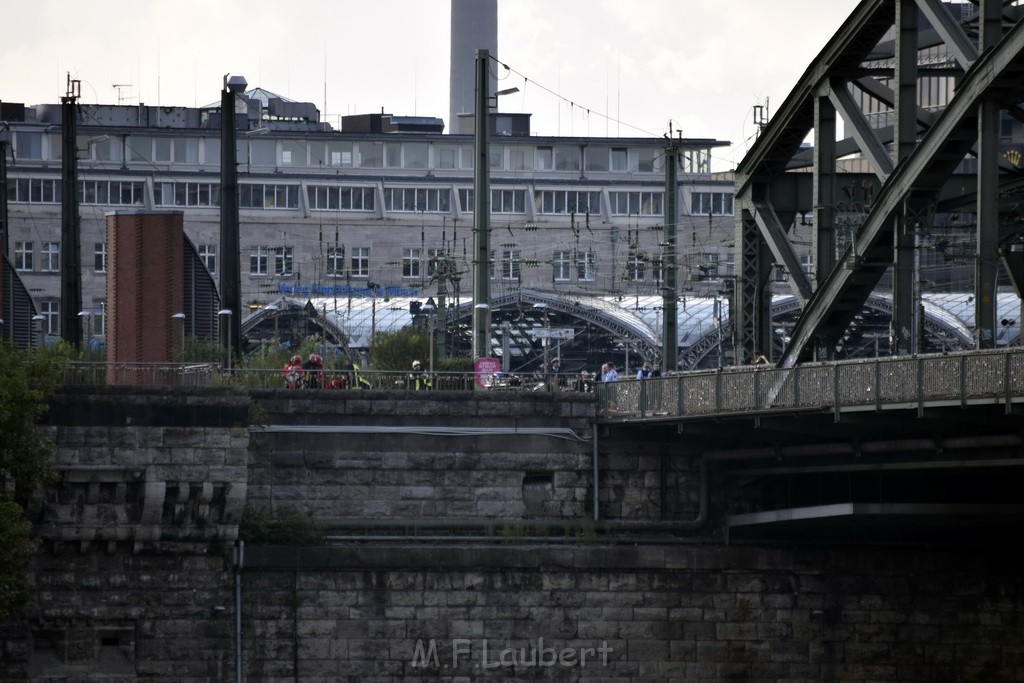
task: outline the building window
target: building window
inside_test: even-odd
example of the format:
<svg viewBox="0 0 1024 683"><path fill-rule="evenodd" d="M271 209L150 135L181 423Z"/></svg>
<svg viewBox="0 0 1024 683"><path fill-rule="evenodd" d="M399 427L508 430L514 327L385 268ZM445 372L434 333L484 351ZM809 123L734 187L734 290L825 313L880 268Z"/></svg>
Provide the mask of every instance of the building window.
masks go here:
<svg viewBox="0 0 1024 683"><path fill-rule="evenodd" d="M269 247L259 246L252 248L250 255L250 275L257 276L265 276L269 274L269 261L271 249Z"/></svg>
<svg viewBox="0 0 1024 683"><path fill-rule="evenodd" d="M42 159L42 133L36 132L17 131L14 136L14 147L19 159L26 159L38 160Z"/></svg>
<svg viewBox="0 0 1024 683"><path fill-rule="evenodd" d="M552 147L548 146L539 146L536 150L536 163L535 170L540 171L544 171L553 170L554 166L554 151Z"/></svg>
<svg viewBox="0 0 1024 683"><path fill-rule="evenodd" d="M554 282L567 282L571 280L571 253L568 251L555 251L552 258L553 278Z"/></svg>
<svg viewBox="0 0 1024 683"><path fill-rule="evenodd" d="M200 259L210 274L216 274L217 270L217 245L206 244L198 245L198 254Z"/></svg>
<svg viewBox="0 0 1024 683"><path fill-rule="evenodd" d="M138 206L144 204L144 184L139 181L97 181L87 180L79 183L79 199L82 204L93 205L109 205Z"/></svg>
<svg viewBox="0 0 1024 683"><path fill-rule="evenodd" d="M812 256L808 255L802 255L800 258L801 266L805 274L809 275L813 275L813 260Z"/></svg>
<svg viewBox="0 0 1024 683"><path fill-rule="evenodd" d="M408 248L403 249L402 268L402 278L419 278L421 270L421 250L417 248Z"/></svg>
<svg viewBox="0 0 1024 683"><path fill-rule="evenodd" d="M386 188L384 192L385 210L393 212L417 212L450 213L450 191L446 189L416 188Z"/></svg>
<svg viewBox="0 0 1024 683"><path fill-rule="evenodd" d="M607 172L609 169L609 149L605 147L587 147L585 150L585 167L587 171Z"/></svg>
<svg viewBox="0 0 1024 683"><path fill-rule="evenodd" d="M336 142L332 141L327 143L327 162L329 166L352 167L354 164L353 144L350 142Z"/></svg>
<svg viewBox="0 0 1024 683"><path fill-rule="evenodd" d="M154 187L154 202L156 206L207 207L219 207L219 201L220 187L219 183L191 182L155 182Z"/></svg>
<svg viewBox="0 0 1024 683"><path fill-rule="evenodd" d="M8 201L23 203L39 203L52 204L61 202L61 190L58 179L31 179L21 178L9 181L8 186Z"/></svg>
<svg viewBox="0 0 1024 683"><path fill-rule="evenodd" d="M521 255L520 250L516 249L513 250L507 249L501 251L501 260L500 264L502 280L518 281L521 274Z"/></svg>
<svg viewBox="0 0 1024 683"><path fill-rule="evenodd" d="M577 147L569 146L559 146L554 148L554 156L555 170L562 171L580 171L580 152Z"/></svg>
<svg viewBox="0 0 1024 683"><path fill-rule="evenodd" d="M60 242L43 242L41 250L41 272L60 272Z"/></svg>
<svg viewBox="0 0 1024 683"><path fill-rule="evenodd" d="M509 147L509 171L526 171L530 170L529 168L527 152L528 150L522 147Z"/></svg>
<svg viewBox="0 0 1024 683"><path fill-rule="evenodd" d="M34 247L33 242L15 242L15 267L16 271L29 272L33 271L33 261Z"/></svg>
<svg viewBox="0 0 1024 683"><path fill-rule="evenodd" d="M249 184L240 184L239 189L239 207L255 209L298 209L298 194L300 189L297 185Z"/></svg>
<svg viewBox="0 0 1024 683"><path fill-rule="evenodd" d="M659 149L641 148L637 150L637 166L636 171L641 172L655 172L660 169L656 169L655 160L663 153Z"/></svg>
<svg viewBox="0 0 1024 683"><path fill-rule="evenodd" d="M645 257L642 252L634 250L630 250L627 260L627 279L634 282L641 282L645 280L646 268Z"/></svg>
<svg viewBox="0 0 1024 683"><path fill-rule="evenodd" d="M469 188L462 188L457 191L459 200L460 210L465 213L472 213L474 210L474 191Z"/></svg>
<svg viewBox="0 0 1024 683"><path fill-rule="evenodd" d="M42 322L43 332L47 335L55 336L60 334L60 306L59 301L53 300L40 302L40 314L45 318Z"/></svg>
<svg viewBox="0 0 1024 683"><path fill-rule="evenodd" d="M337 246L327 248L327 272L330 277L340 277L344 275L345 261L345 252L344 247Z"/></svg>
<svg viewBox="0 0 1024 683"><path fill-rule="evenodd" d="M352 249L351 262L351 274L353 277L368 278L370 269L370 247L357 247Z"/></svg>
<svg viewBox="0 0 1024 683"><path fill-rule="evenodd" d="M610 160L611 162L611 171L616 172L624 172L628 171L628 152L627 148L612 148Z"/></svg>
<svg viewBox="0 0 1024 683"><path fill-rule="evenodd" d="M595 255L592 251L578 253L576 257L577 275L577 279L580 281L592 282L596 280L596 264Z"/></svg>
<svg viewBox="0 0 1024 683"><path fill-rule="evenodd" d="M663 204L664 192L641 192L609 192L610 215L641 216L660 216L664 214Z"/></svg>
<svg viewBox="0 0 1024 683"><path fill-rule="evenodd" d="M693 192L691 195L691 215L733 215L733 193L711 192Z"/></svg>
<svg viewBox="0 0 1024 683"><path fill-rule="evenodd" d="M439 145L435 147L435 167L441 169L458 169L459 155L457 146L447 145Z"/></svg>
<svg viewBox="0 0 1024 683"><path fill-rule="evenodd" d="M403 151L403 167L409 169L428 169L428 164L429 149L427 143L405 143Z"/></svg>
<svg viewBox="0 0 1024 683"><path fill-rule="evenodd" d="M307 189L307 194L311 210L354 211L373 211L375 205L373 188L365 187L356 187L311 185Z"/></svg>
<svg viewBox="0 0 1024 683"><path fill-rule="evenodd" d="M106 247L105 243L101 242L99 243L94 243L94 272L99 273L106 273Z"/></svg>
<svg viewBox="0 0 1024 683"><path fill-rule="evenodd" d="M526 190L491 190L491 205L490 209L492 213L525 213Z"/></svg>
<svg viewBox="0 0 1024 683"><path fill-rule="evenodd" d="M308 160L307 144L305 140L282 140L281 145L281 166L308 166Z"/></svg>
<svg viewBox="0 0 1024 683"><path fill-rule="evenodd" d="M542 214L600 214L600 192L594 192L570 190L543 190L536 193L537 203Z"/></svg>
<svg viewBox="0 0 1024 683"><path fill-rule="evenodd" d="M293 273L293 247L289 246L283 246L274 248L274 274L278 276L291 276Z"/></svg>

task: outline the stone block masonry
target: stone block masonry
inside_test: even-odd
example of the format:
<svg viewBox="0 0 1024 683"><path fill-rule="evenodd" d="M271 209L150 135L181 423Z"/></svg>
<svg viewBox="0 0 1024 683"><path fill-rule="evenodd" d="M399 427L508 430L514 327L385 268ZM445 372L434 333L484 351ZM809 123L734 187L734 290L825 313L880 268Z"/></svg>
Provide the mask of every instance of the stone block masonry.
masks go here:
<svg viewBox="0 0 1024 683"><path fill-rule="evenodd" d="M416 681L521 680L719 681L728 679L777 681L966 680L1017 680L1024 671L1020 655L1024 626L1018 571L1010 555L912 550L795 550L677 546L652 548L584 546L375 545L324 548L264 547L248 551L244 611L248 674L256 680Z"/></svg>
<svg viewBox="0 0 1024 683"><path fill-rule="evenodd" d="M458 681L485 680L720 681L1021 680L1024 676L1024 604L1016 553L996 546L953 548L725 545L718 523L724 508L713 478L710 520L704 529L672 535L501 534L485 535L479 529L505 522L528 529L539 520L580 522L592 512L591 443L594 404L582 396L560 401L545 395L484 396L369 392L260 392L249 395L221 389L174 390L111 388L58 394L43 430L56 442L58 482L45 491L36 529L42 543L30 570L36 598L25 620L0 625L0 680L231 681L235 673L235 591L238 520L246 506L313 512L317 519L391 523L413 519L469 524L473 535L428 538L413 532L400 539L351 525L346 541L304 547L245 544L241 573L241 651L246 681ZM693 457L682 443L654 442L640 429L598 439L602 520L692 520L698 499Z"/></svg>

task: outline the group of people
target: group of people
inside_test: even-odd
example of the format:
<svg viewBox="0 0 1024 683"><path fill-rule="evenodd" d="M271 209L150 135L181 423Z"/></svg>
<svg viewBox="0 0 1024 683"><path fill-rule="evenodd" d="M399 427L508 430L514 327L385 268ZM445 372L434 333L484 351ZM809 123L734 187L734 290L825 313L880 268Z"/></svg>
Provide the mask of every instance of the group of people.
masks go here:
<svg viewBox="0 0 1024 683"><path fill-rule="evenodd" d="M370 388L370 383L359 375L359 366L348 363L341 373L328 380L322 357L315 353L309 355L304 363L300 355L293 355L285 365L282 371L285 388L290 389L308 388L313 389L345 389L349 388L366 389Z"/></svg>
<svg viewBox="0 0 1024 683"><path fill-rule="evenodd" d="M599 372L592 374L585 370L581 370L579 377L573 382L573 388L578 391L589 391L594 382L610 382L619 380L619 374L613 362L605 362L601 367ZM568 379L562 370L560 359L556 358L550 362L547 374L549 385L565 388L569 385ZM662 377L661 364L645 361L636 374L636 379L644 379Z"/></svg>
<svg viewBox="0 0 1024 683"><path fill-rule="evenodd" d="M322 357L318 354L310 354L304 363L300 355L294 355L285 365L282 372L284 378L285 388L291 389L306 388L321 388L325 386L324 380L325 374Z"/></svg>

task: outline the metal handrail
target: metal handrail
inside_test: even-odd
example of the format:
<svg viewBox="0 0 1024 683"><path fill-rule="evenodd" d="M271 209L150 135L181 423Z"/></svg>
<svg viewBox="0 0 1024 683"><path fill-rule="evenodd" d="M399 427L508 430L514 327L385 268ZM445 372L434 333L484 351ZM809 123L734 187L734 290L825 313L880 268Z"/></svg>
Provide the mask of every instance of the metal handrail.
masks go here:
<svg viewBox="0 0 1024 683"><path fill-rule="evenodd" d="M685 372L652 379L625 380L597 385L599 415L604 419L637 420L692 417L751 412L769 413L815 409L833 412L837 421L843 411L903 407L914 409L921 415L926 405L941 402L967 403L988 401L1004 404L1008 412L1014 401L1024 397L1024 348L1001 349L803 364L788 368L757 366L728 367L721 370Z"/></svg>

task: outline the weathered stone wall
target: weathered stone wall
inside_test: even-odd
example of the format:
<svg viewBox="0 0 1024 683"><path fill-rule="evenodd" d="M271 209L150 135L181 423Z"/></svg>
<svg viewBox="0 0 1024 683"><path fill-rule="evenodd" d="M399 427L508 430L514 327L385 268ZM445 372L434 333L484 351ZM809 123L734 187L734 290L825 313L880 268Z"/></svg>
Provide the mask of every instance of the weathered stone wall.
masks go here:
<svg viewBox="0 0 1024 683"><path fill-rule="evenodd" d="M478 397L468 394L389 394L381 392L338 392L313 396L305 392L287 401L288 414L279 413L278 392L260 404L267 407L266 430L254 432L250 454L249 505L309 513L326 525L355 520L392 520L399 525L405 520L517 520L540 518L577 520L590 515L593 400L561 400L555 394L505 393ZM290 424L303 418L304 425Z"/></svg>
<svg viewBox="0 0 1024 683"><path fill-rule="evenodd" d="M241 581L244 672L251 681L467 681L479 678L581 680L1019 680L1024 677L1024 593L1015 555L991 549L727 547L718 530L718 483L712 478L709 524L680 536L604 536L574 528L533 541L528 530L534 523L585 520L592 510L591 452L593 404L582 398L561 402L547 395L476 396L277 391L248 395L222 390L130 390L121 388L59 395L45 428L58 444L59 483L46 491L37 527L43 543L31 569L37 599L26 621L0 625L0 680L215 681L233 679L235 663L234 598L237 521L245 505L312 512L318 520L353 523L346 531L365 540L310 547L245 546ZM692 520L698 511L698 477L687 451L619 429L614 439L599 435L601 519ZM408 533L404 540L383 540L368 522L428 520L455 536ZM525 534L484 533L491 524L522 524Z"/></svg>
<svg viewBox="0 0 1024 683"><path fill-rule="evenodd" d="M427 547L418 545L368 547L364 545L323 549L267 548L248 551L245 584L246 671L252 680L409 681L467 681L481 678L638 681L671 680L877 681L1019 680L1024 673L1024 608L1019 567L1011 554L914 550L844 550L650 546Z"/></svg>

